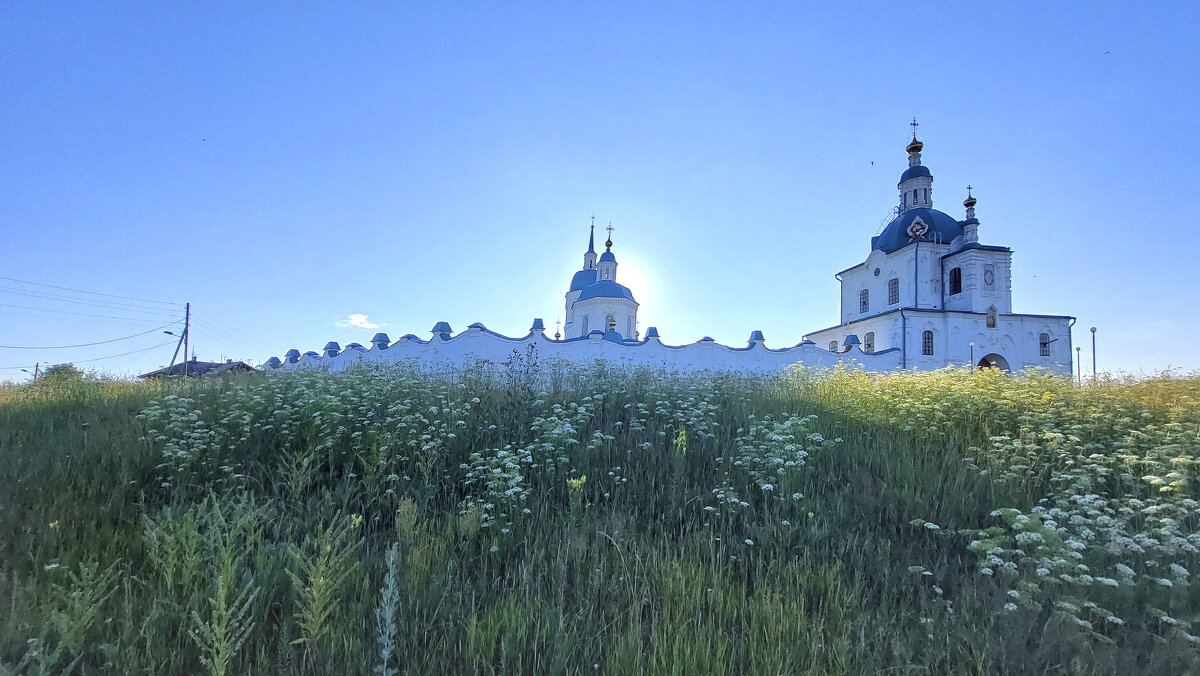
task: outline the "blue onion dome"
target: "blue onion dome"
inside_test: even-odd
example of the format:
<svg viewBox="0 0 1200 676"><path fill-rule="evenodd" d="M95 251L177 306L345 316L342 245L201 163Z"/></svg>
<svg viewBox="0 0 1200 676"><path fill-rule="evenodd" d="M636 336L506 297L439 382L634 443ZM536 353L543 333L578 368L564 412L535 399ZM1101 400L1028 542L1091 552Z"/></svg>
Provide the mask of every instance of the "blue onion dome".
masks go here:
<svg viewBox="0 0 1200 676"><path fill-rule="evenodd" d="M957 220L945 213L934 209L918 207L908 209L890 222L879 235L872 238L872 248L888 253L894 252L916 241L930 241L948 244L963 234L962 226ZM922 227L914 227L914 223L919 219Z"/></svg>
<svg viewBox="0 0 1200 676"><path fill-rule="evenodd" d="M900 183L915 177L933 177L930 171L927 167L918 164L910 167L901 174Z"/></svg>
<svg viewBox="0 0 1200 676"><path fill-rule="evenodd" d="M581 270L576 272L572 279L569 290L572 291L577 291L581 290L585 287L596 282L598 273L595 268Z"/></svg>
<svg viewBox="0 0 1200 676"><path fill-rule="evenodd" d="M634 301L631 291L626 287L611 280L601 280L584 288L578 299L580 301L595 298L623 298Z"/></svg>
<svg viewBox="0 0 1200 676"><path fill-rule="evenodd" d="M601 262L609 262L616 263L615 257L611 251L606 250L603 254L600 255L599 260Z"/></svg>

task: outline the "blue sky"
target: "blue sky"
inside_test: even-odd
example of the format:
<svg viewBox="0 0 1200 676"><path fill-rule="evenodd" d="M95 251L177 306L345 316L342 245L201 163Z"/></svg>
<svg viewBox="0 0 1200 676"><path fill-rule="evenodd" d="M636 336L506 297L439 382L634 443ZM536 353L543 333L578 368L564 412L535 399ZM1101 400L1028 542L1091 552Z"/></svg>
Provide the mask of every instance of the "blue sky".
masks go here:
<svg viewBox="0 0 1200 676"><path fill-rule="evenodd" d="M690 342L707 335L738 346L757 328L772 346L794 345L806 333L838 322L838 285L832 274L861 261L895 198L912 116L918 118L937 207L961 219L966 184L975 186L981 241L1014 248L1014 310L1077 316L1075 340L1090 357L1088 326L1097 325L1100 370L1200 369L1195 351L1198 232L1186 203L1198 183L1200 11L1194 3L921 5L760 3L352 3L211 3L185 7L171 3L4 3L0 15L0 345L33 346L91 343L147 332L132 339L64 350L0 350L0 380L25 376L18 368L60 360L126 375L166 364L174 347L161 330L191 301L197 319L191 341L200 360L234 357L258 363L289 348L318 349L328 340L366 342L376 330L424 336L439 319L459 330L476 321L508 335L524 335L534 317L561 318L566 285L581 262L590 217L613 225L620 276L641 303L641 327L657 326L666 342ZM341 326L356 313L381 327Z"/></svg>

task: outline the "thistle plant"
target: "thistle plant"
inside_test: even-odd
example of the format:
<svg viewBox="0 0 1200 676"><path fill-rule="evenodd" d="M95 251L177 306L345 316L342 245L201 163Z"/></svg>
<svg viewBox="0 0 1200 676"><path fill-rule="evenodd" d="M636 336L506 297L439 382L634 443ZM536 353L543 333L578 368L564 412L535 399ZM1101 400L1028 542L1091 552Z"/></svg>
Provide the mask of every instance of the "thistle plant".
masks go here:
<svg viewBox="0 0 1200 676"><path fill-rule="evenodd" d="M331 623L339 607L343 585L349 575L360 566L354 555L361 541L355 537L357 526L356 519L337 516L302 547L292 544L290 548L292 567L288 572L297 597L295 617L301 636L293 641L293 645L303 645L310 664L315 664L325 645L324 641L331 629Z"/></svg>
<svg viewBox="0 0 1200 676"><path fill-rule="evenodd" d="M399 543L393 543L387 552L384 584L379 591L380 598L376 613L376 640L378 663L374 668L374 673L384 676L394 676L399 672L391 666L393 656L396 654L396 644L398 631L397 620L398 607L400 599L399 574Z"/></svg>

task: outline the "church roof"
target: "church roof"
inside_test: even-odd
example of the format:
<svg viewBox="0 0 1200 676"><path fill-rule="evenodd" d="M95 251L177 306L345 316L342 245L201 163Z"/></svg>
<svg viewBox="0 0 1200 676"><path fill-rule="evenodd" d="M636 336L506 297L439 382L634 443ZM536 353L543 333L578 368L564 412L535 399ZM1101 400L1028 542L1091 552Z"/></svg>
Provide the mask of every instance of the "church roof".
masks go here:
<svg viewBox="0 0 1200 676"><path fill-rule="evenodd" d="M916 177L932 177L930 170L926 167L918 164L918 165L911 166L901 175L900 180L901 183L909 179Z"/></svg>
<svg viewBox="0 0 1200 676"><path fill-rule="evenodd" d="M580 295L577 300L581 301L594 298L625 298L635 302L631 292L628 288L611 280L602 280L584 287Z"/></svg>
<svg viewBox="0 0 1200 676"><path fill-rule="evenodd" d="M603 254L600 255L599 262L609 262L616 263L615 256L611 252L606 250Z"/></svg>
<svg viewBox="0 0 1200 676"><path fill-rule="evenodd" d="M584 289L587 286L593 284L597 281L597 270L593 268L591 269L584 269L575 273L570 284L569 291L576 291Z"/></svg>
<svg viewBox="0 0 1200 676"><path fill-rule="evenodd" d="M872 248L891 253L900 249L915 241L934 241L947 244L963 234L961 224L948 214L934 209L919 207L906 210L888 224L878 236L872 238ZM915 239L909 234L909 228L918 217L927 229L921 238Z"/></svg>

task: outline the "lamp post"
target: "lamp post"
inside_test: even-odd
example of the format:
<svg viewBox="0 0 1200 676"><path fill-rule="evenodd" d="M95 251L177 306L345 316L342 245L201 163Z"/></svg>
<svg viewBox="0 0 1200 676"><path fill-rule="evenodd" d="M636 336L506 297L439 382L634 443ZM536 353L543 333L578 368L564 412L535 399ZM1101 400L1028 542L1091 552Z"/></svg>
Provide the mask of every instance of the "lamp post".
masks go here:
<svg viewBox="0 0 1200 676"><path fill-rule="evenodd" d="M976 365L973 357L975 345L973 341L969 343L970 351L970 361L972 368Z"/></svg>
<svg viewBox="0 0 1200 676"><path fill-rule="evenodd" d="M1081 386L1081 347L1076 346L1077 358L1076 371L1077 379L1077 384Z"/></svg>
<svg viewBox="0 0 1200 676"><path fill-rule="evenodd" d="M1093 381L1096 377L1096 333L1097 329L1094 325L1090 329L1092 336L1092 359Z"/></svg>

